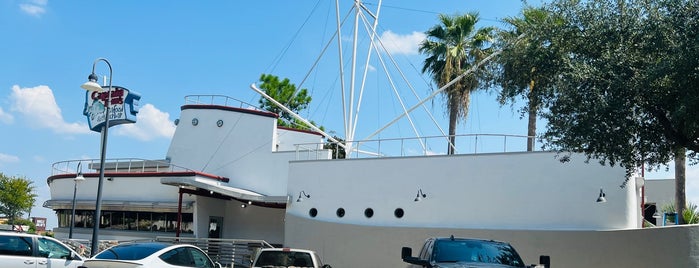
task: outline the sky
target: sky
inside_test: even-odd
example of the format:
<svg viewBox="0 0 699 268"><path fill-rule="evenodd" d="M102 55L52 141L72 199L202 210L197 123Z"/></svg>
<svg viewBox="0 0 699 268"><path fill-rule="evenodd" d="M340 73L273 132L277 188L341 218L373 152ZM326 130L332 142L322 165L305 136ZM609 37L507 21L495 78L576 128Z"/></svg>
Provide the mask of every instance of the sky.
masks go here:
<svg viewBox="0 0 699 268"><path fill-rule="evenodd" d="M340 92L334 89L338 83L338 48L330 45L327 53L321 53L335 31L335 1L322 0L188 1L154 0L92 1L0 0L0 134L0 172L7 176L24 177L33 180L38 198L30 216L48 218L49 229L58 226L55 214L41 205L51 197L46 179L52 174L51 164L61 161L100 158L100 134L89 130L84 114L85 92L79 86L86 81L95 59L106 58L112 66L112 83L141 94L140 107L136 123L110 127L106 158L164 159L186 95L225 95L253 104L261 97L249 88L264 73L276 75L309 90L313 100L303 115L334 133L343 136ZM384 45L391 53L418 95L427 96L431 91L430 78L419 73L424 57L416 50L426 30L438 23L437 14L479 13L481 19L479 26L503 26L501 19L519 14L523 3L513 0L471 1L457 0L426 1L421 0L385 0L381 10L378 32ZM501 106L495 101L496 90L489 90L473 94L468 118L459 126L458 133L494 133L526 135L526 123L517 111L519 104ZM400 103L390 97L390 90L379 92L367 91L362 120L358 123L356 139L365 137L395 117L392 113L384 113L383 108L400 113ZM397 124L375 138L411 137L418 131L421 135L440 135L436 124L445 131L448 126L442 98L436 98L427 103L434 120L422 112L415 112L415 128L406 123ZM699 204L699 169L689 166L687 170L687 193L689 201ZM389 82L376 73L384 68L375 56L369 67L367 87L389 88ZM107 65L100 61L95 67L101 83L110 74ZM352 32L342 27L342 47L349 48L352 44ZM646 173L646 178L672 178L671 172ZM348 12L351 1L341 1L341 18ZM369 9L376 10L379 0L363 1ZM350 66L350 54L343 52L344 64ZM429 148L437 153L444 151L441 147ZM539 131L544 129L544 122L539 122ZM396 83L400 74L393 70ZM351 16L345 26L353 24ZM534 6L540 1L530 1Z"/></svg>

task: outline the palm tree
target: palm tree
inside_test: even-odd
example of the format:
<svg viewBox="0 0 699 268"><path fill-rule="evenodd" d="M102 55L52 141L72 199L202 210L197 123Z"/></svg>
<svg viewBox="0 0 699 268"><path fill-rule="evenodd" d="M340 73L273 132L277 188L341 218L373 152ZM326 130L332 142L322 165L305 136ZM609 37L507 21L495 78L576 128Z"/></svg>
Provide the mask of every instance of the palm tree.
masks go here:
<svg viewBox="0 0 699 268"><path fill-rule="evenodd" d="M495 77L496 82L502 89L498 98L501 104L515 101L521 96L529 102L522 110L522 114L528 113L527 150L532 152L534 145L534 138L536 134L536 118L539 110L547 98L551 98L554 90L554 81L555 73L561 66L560 53L550 46L550 42L542 31L542 26L554 22L548 12L541 8L524 8L521 17L510 17L503 20L512 28L507 31L501 31L498 36L499 42L498 46L504 48L496 63L498 71Z"/></svg>
<svg viewBox="0 0 699 268"><path fill-rule="evenodd" d="M422 69L422 73L429 73L434 81L440 88L463 73L467 69L486 57L490 52L490 44L492 37L493 27L476 28L475 26L479 19L477 12L452 16L441 14L439 16L440 24L434 26L426 32L426 38L420 45L419 52L427 55ZM454 154L456 127L459 119L466 119L468 112L471 92L477 89L479 85L479 80L476 74L471 74L456 82L444 91L447 109L449 113L449 137L448 154Z"/></svg>

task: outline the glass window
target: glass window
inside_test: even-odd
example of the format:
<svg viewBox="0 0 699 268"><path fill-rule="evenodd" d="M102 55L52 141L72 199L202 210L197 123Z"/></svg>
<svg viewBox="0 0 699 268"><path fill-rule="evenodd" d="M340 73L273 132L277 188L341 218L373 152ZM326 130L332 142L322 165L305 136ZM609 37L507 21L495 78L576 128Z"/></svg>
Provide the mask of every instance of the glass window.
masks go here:
<svg viewBox="0 0 699 268"><path fill-rule="evenodd" d="M32 252L33 250L32 246L33 242L31 237L11 236L0 235L0 255L28 256L32 256Z"/></svg>
<svg viewBox="0 0 699 268"><path fill-rule="evenodd" d="M183 248L178 248L165 252L158 257L165 262L172 265L182 266L189 267L195 267L193 258L191 252L187 248L181 247Z"/></svg>
<svg viewBox="0 0 699 268"><path fill-rule="evenodd" d="M44 257L55 259L67 259L71 256L71 251L66 247L60 244L55 241L45 238L38 238L38 242L39 256Z"/></svg>
<svg viewBox="0 0 699 268"><path fill-rule="evenodd" d="M96 256L95 255L95 259L107 259L130 260L139 260L145 258L158 251L166 247L166 244L158 243L144 243L130 244L121 244L110 248L103 251Z"/></svg>
<svg viewBox="0 0 699 268"><path fill-rule="evenodd" d="M212 262L207 256L205 253L199 250L192 248L188 248L191 254L194 261L194 266L192 267L204 267L209 268L214 267L213 263Z"/></svg>

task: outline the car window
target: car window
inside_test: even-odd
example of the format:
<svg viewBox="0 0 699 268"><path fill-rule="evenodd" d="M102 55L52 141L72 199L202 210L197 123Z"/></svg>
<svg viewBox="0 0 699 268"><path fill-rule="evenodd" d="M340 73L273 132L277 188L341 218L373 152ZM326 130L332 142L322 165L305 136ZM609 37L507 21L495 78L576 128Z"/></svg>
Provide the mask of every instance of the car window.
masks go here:
<svg viewBox="0 0 699 268"><path fill-rule="evenodd" d="M194 267L198 267L213 268L214 266L212 262L207 256L205 253L199 250L192 248L188 248L191 254L194 261Z"/></svg>
<svg viewBox="0 0 699 268"><path fill-rule="evenodd" d="M28 256L32 256L33 249L32 244L32 237L12 236L8 236L2 235L0 238L0 255Z"/></svg>
<svg viewBox="0 0 699 268"><path fill-rule="evenodd" d="M255 265L260 267L265 266L282 266L286 267L290 266L303 267L313 267L313 263L310 254L303 252L277 251L264 251L260 253L260 254Z"/></svg>
<svg viewBox="0 0 699 268"><path fill-rule="evenodd" d="M44 257L56 259L68 259L72 252L66 247L55 241L45 238L38 238L38 244L37 244L39 251L39 256Z"/></svg>
<svg viewBox="0 0 699 268"><path fill-rule="evenodd" d="M523 262L515 250L509 244L489 241L439 240L435 242L433 252L433 259L437 262L464 262L487 263L501 264L519 267L524 267Z"/></svg>
<svg viewBox="0 0 699 268"><path fill-rule="evenodd" d="M187 267L196 267L194 260L191 253L188 248L180 247L181 248L176 248L168 251L164 253L158 257L168 264Z"/></svg>
<svg viewBox="0 0 699 268"><path fill-rule="evenodd" d="M149 256L167 246L162 244L156 243L144 243L142 244L121 244L107 249L98 254L94 259L107 259L130 260L139 260Z"/></svg>

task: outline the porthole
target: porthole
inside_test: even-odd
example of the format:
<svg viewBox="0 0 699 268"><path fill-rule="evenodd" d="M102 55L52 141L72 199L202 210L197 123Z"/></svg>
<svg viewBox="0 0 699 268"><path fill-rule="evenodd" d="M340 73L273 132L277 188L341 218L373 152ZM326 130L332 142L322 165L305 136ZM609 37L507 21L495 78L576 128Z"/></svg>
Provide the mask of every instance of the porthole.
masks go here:
<svg viewBox="0 0 699 268"><path fill-rule="evenodd" d="M336 215L340 218L344 217L345 213L345 210L342 208L338 208L336 212Z"/></svg>
<svg viewBox="0 0 699 268"><path fill-rule="evenodd" d="M313 218L315 218L317 216L318 212L316 208L311 208L309 211L309 216Z"/></svg>
<svg viewBox="0 0 699 268"><path fill-rule="evenodd" d="M217 124L218 127L222 127L223 123L223 120L218 120L216 124Z"/></svg>
<svg viewBox="0 0 699 268"><path fill-rule="evenodd" d="M402 218L404 215L404 210L401 208L397 208L396 210L395 208L394 214L396 218Z"/></svg>
<svg viewBox="0 0 699 268"><path fill-rule="evenodd" d="M371 208L367 208L366 210L365 208L364 215L368 218L369 218L373 217L374 213L373 209Z"/></svg>
<svg viewBox="0 0 699 268"><path fill-rule="evenodd" d="M191 122L193 126L197 126L199 122L197 118L192 119L192 122Z"/></svg>
<svg viewBox="0 0 699 268"><path fill-rule="evenodd" d="M175 119L174 124L177 126L178 125L180 120L179 119Z"/></svg>

